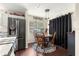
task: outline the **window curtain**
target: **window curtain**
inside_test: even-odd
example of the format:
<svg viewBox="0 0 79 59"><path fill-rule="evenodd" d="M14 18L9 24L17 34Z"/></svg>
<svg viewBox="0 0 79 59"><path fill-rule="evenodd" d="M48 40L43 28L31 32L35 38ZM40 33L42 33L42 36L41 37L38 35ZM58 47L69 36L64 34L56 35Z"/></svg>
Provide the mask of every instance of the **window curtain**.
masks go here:
<svg viewBox="0 0 79 59"><path fill-rule="evenodd" d="M55 43L56 45L61 46L67 49L67 32L71 32L72 30L72 26L71 13L67 13L69 14L63 15L61 16L56 18L49 21L49 33L51 34L55 32L56 32L56 36Z"/></svg>

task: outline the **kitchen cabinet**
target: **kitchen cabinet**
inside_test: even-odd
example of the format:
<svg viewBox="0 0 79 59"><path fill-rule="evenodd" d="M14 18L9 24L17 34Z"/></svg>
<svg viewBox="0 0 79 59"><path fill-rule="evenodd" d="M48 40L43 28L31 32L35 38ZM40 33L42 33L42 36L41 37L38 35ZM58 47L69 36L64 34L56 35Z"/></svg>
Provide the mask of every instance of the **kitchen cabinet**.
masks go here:
<svg viewBox="0 0 79 59"><path fill-rule="evenodd" d="M0 13L0 32L7 32L8 20L8 14L1 12Z"/></svg>
<svg viewBox="0 0 79 59"><path fill-rule="evenodd" d="M15 43L16 37L12 37L4 36L6 37L1 37L0 40L0 56L11 56L9 55L14 56L15 54L14 53L15 47Z"/></svg>

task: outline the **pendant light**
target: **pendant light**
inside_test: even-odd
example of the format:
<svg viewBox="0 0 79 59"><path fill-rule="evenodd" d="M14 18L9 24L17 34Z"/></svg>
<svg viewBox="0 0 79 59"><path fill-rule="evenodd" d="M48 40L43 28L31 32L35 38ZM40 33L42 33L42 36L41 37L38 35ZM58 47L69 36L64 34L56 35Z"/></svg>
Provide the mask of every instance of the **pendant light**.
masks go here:
<svg viewBox="0 0 79 59"><path fill-rule="evenodd" d="M47 23L46 27L48 28L46 28L48 31L47 32L49 36L49 14L50 9L45 9L46 17L45 21L46 19Z"/></svg>

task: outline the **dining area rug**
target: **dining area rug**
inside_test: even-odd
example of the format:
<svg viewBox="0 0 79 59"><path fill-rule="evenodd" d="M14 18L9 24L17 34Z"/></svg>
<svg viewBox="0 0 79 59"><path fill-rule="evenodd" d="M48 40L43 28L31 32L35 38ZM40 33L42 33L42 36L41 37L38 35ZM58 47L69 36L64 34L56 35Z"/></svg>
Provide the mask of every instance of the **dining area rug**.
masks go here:
<svg viewBox="0 0 79 59"><path fill-rule="evenodd" d="M35 51L43 53L43 52L46 53L50 53L56 51L56 46L49 46L45 48L41 48L40 46L37 46L37 43L33 43L32 46L32 47Z"/></svg>

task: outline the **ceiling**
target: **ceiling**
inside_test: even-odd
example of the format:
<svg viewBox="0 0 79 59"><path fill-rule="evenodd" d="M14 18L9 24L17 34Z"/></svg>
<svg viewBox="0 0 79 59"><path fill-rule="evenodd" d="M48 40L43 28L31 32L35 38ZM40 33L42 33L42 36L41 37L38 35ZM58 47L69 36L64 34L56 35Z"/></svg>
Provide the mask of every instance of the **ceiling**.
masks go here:
<svg viewBox="0 0 79 59"><path fill-rule="evenodd" d="M25 8L19 4L17 3L0 3L0 10L10 11L8 12L12 11L13 12L18 12L25 13L26 8Z"/></svg>
<svg viewBox="0 0 79 59"><path fill-rule="evenodd" d="M49 17L54 17L58 16L62 14L64 14L68 12L73 12L74 10L74 5L76 4L72 3L8 3L4 4L6 3L2 4L4 3L0 4L0 9L3 9L15 11L19 11L23 13L25 13L26 9L28 13L28 14L37 16L46 17L45 9L50 9L49 13Z"/></svg>

